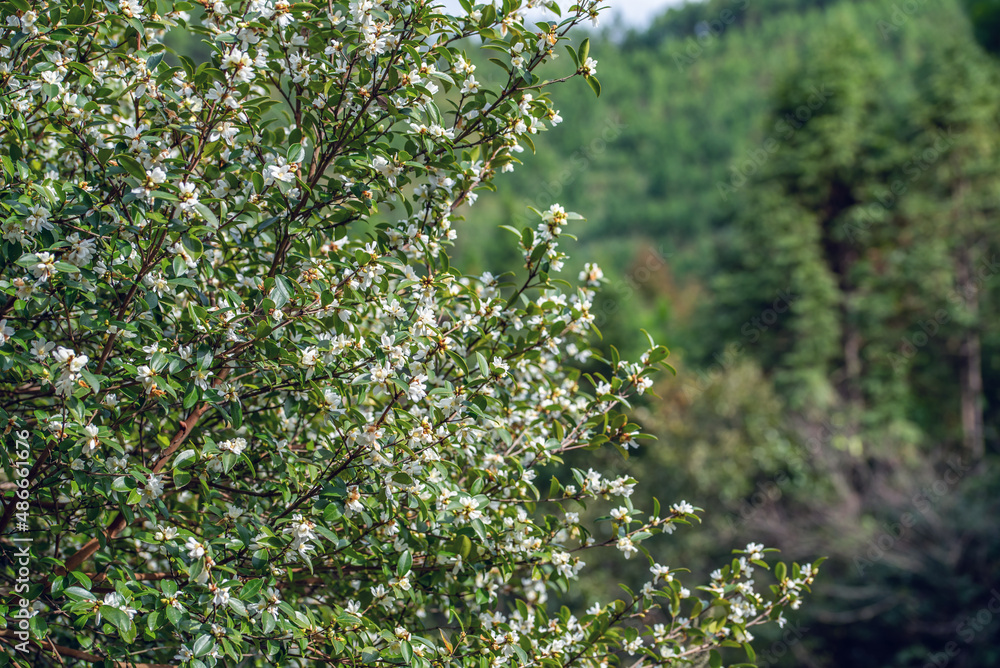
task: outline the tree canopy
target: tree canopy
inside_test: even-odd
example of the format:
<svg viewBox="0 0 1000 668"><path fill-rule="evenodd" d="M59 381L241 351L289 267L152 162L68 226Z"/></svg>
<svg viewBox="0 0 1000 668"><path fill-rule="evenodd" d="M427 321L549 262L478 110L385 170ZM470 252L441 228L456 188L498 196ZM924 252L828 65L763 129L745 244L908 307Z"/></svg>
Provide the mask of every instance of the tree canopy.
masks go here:
<svg viewBox="0 0 1000 668"><path fill-rule="evenodd" d="M644 436L626 412L669 353L652 342L634 363L607 352L603 373L586 374L600 269L591 266L575 283L559 278L576 215L549 201L508 239L517 261L509 273L466 275L449 260L462 212L542 132L562 120L547 91L550 84L577 77L601 92L588 41L566 49L574 26L597 18L597 2L580 2L558 21L525 25L524 11L539 2L462 3L463 11L449 15L427 0L315 4L307 2L36 2L0 1L0 201L3 305L0 326L0 415L5 421L3 540L6 548L3 659L26 666L90 663L103 666L220 665L605 666L623 657L633 666L684 664L704 654L718 666L718 646L743 647L752 660L752 627L799 605L817 566L775 564L770 587L762 578L768 550L754 542L722 562L704 585L684 581L684 564L662 564L642 541L694 521L697 509L680 499L634 508L631 476L563 465L567 453L590 448L633 450ZM558 607L591 553L604 547L646 562L646 583L625 599L593 601L586 611ZM169 46L171 34L197 35L205 55L200 61ZM579 513L594 503L607 509L595 524Z"/></svg>

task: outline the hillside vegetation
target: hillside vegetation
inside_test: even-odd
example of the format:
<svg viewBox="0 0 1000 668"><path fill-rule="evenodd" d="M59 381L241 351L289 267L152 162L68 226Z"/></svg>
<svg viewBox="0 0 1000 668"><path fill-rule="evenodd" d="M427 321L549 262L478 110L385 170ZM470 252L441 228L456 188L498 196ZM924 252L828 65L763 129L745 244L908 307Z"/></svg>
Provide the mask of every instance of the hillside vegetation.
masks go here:
<svg viewBox="0 0 1000 668"><path fill-rule="evenodd" d="M516 224L555 201L589 218L576 231L585 250L575 256L599 261L607 277L596 311L605 349L638 350L646 341L630 334L639 326L672 349L678 376L661 380L657 395L635 410L639 421L659 434L660 441L621 466L661 470L655 495L686 497L706 510L715 535L695 544L681 532L661 541L665 554L715 556L716 548L763 536L793 558L832 557L819 591L823 602L797 620L809 634L776 641L769 665L842 666L1000 666L995 620L973 622L1000 584L996 461L1000 397L997 224L1000 183L1000 81L997 62L978 46L966 10L955 2L801 2L793 0L724 0L671 9L646 29L590 36L604 89L598 104L583 104L593 93L584 85L565 87L557 97L565 123L534 138L540 155L521 154L525 166L500 180L503 196L483 197L467 224L461 262L484 270L510 263L494 253L502 224Z"/></svg>

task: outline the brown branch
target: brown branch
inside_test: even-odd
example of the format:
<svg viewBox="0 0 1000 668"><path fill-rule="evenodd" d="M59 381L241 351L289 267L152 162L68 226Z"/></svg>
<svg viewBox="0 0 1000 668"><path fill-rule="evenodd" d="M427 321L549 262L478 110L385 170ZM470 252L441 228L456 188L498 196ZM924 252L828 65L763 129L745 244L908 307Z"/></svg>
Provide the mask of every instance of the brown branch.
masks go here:
<svg viewBox="0 0 1000 668"><path fill-rule="evenodd" d="M153 474L157 474L167 465L171 456L187 438L199 420L208 409L210 404L203 403L190 413L186 420L182 421L180 430L174 435L168 446L162 453L152 470ZM77 570L86 560L100 549L101 544L99 538L93 538L85 544L65 562L65 568L56 568L56 573L60 575ZM128 523L123 513L119 512L104 533L106 540L110 541L117 537L120 532L125 529ZM212 385L216 386L225 380L229 373L229 367L224 367Z"/></svg>
<svg viewBox="0 0 1000 668"><path fill-rule="evenodd" d="M62 657L67 657L93 663L97 663L105 661L104 657L80 650L55 644L48 638L48 645L55 657L63 664ZM117 668L175 668L175 664L162 664L136 663L129 661L116 661L112 664ZM12 629L0 630L0 637L20 639ZM46 646L33 639L29 639L28 642L44 650Z"/></svg>

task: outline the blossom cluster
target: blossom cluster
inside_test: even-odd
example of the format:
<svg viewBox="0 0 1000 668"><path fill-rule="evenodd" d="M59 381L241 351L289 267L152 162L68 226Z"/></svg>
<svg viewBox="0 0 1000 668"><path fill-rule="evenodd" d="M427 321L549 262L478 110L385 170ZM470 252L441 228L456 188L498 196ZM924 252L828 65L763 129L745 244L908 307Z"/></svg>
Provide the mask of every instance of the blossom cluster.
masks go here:
<svg viewBox="0 0 1000 668"><path fill-rule="evenodd" d="M463 11L451 15L431 1L365 0L324 4L270 0L188 2L9 0L0 4L0 289L1 417L8 427L31 430L30 491L42 512L33 549L48 571L36 590L30 655L11 653L13 661L170 662L201 668L219 665L605 666L617 655L643 653L661 663L690 661L797 604L815 571L795 566L767 596L752 589L752 565L767 566L755 551L721 570L706 587L687 589L649 554L643 541L693 520L697 509L681 501L641 522L630 502L635 479L566 468L565 453L601 446L629 451L645 437L627 415L630 399L649 388L668 351L654 343L639 361L601 360L603 373L583 374L579 368L593 361L594 299L604 274L590 263L576 286L556 278L567 259L561 247L576 216L555 203L515 236L523 263L505 274L464 275L448 261L465 213L498 172L514 169L532 136L560 122L539 67L600 87L587 42L570 45L571 29L598 16L598 2L581 0L557 20L531 24L525 16L548 1L461 2ZM549 607L585 567L584 553L601 548L650 559L654 578L639 594L576 614ZM598 542L578 518L586 503L613 503L614 537ZM210 55L199 63L169 46L178 32L201 38ZM656 608L673 621L640 631L636 623Z"/></svg>

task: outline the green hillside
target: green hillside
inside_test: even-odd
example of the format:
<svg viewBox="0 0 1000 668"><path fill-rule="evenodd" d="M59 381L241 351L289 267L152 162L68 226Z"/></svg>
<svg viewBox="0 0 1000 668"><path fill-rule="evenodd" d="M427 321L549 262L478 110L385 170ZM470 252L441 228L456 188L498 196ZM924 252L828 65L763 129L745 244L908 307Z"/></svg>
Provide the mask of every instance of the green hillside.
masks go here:
<svg viewBox="0 0 1000 668"><path fill-rule="evenodd" d="M689 5L669 11L646 29L590 36L604 90L597 104L584 84L557 91L564 123L536 138L539 156L523 155L524 166L499 181L504 195L485 196L467 214L460 250L465 265L486 270L502 266L499 224L525 225L528 205L544 209L555 201L586 216L573 259L599 262L609 278L595 310L605 346L639 350L638 326L671 347L679 376L664 380L635 417L660 435L660 442L622 465L663 471L656 486L643 491L668 503L684 498L704 508L715 535L695 545L680 534L661 541L662 553L719 557L711 550L760 538L799 559L829 555L828 574L816 587L821 602L797 621L810 632L784 645L760 665L896 667L934 665L950 641L960 649L947 666L1000 666L995 620L973 634L961 624L982 609L1000 582L1000 546L995 527L1000 479L996 471L1000 389L998 209L1000 202L1000 82L997 62L980 49L965 9L956 2L817 2L740 0ZM635 583L642 585L642 564L636 564ZM980 28L981 42L996 37Z"/></svg>

